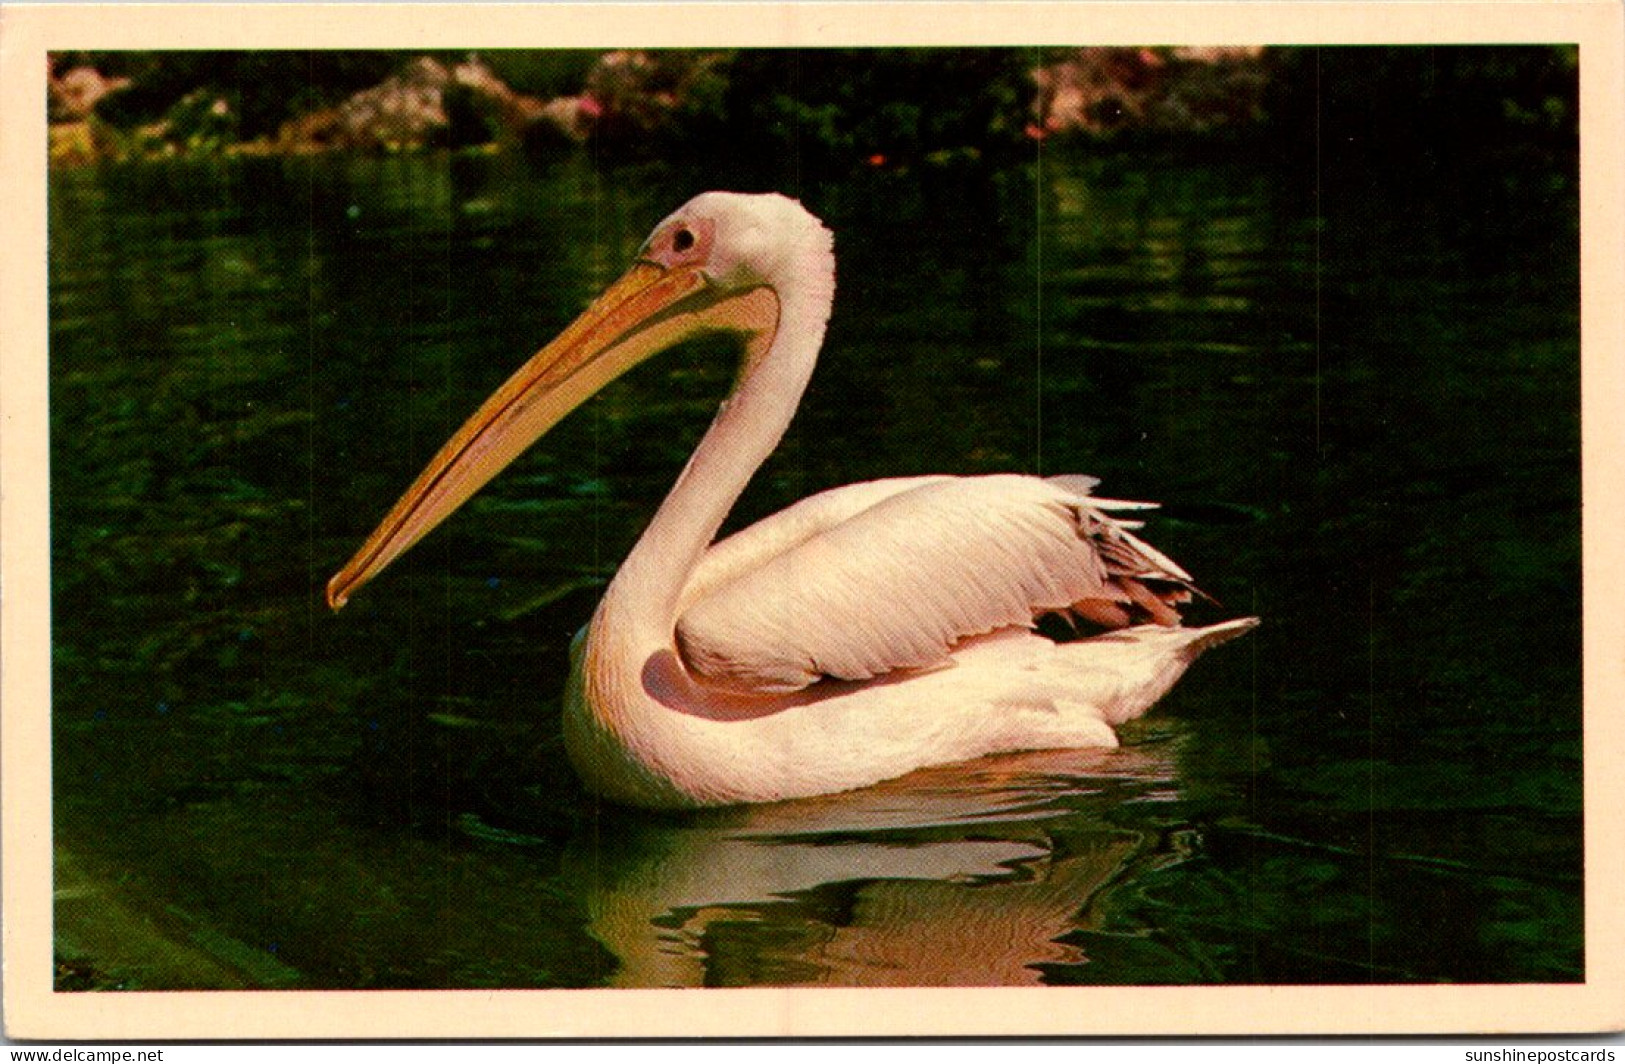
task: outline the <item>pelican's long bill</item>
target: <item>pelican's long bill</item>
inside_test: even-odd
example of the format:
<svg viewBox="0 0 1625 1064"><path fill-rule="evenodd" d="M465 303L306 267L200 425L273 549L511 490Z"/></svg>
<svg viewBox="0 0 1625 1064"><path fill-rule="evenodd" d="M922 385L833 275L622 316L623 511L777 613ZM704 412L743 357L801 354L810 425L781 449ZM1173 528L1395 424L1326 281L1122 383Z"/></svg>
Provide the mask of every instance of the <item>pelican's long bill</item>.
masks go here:
<svg viewBox="0 0 1625 1064"><path fill-rule="evenodd" d="M553 341L534 355L493 394L445 444L345 566L327 584L326 601L334 610L483 486L492 477L577 406L622 373L662 349L707 328L755 331L772 325L760 319L764 310L776 315L776 301L750 298L766 289L728 295L711 288L701 270L685 266L668 267L640 260Z"/></svg>

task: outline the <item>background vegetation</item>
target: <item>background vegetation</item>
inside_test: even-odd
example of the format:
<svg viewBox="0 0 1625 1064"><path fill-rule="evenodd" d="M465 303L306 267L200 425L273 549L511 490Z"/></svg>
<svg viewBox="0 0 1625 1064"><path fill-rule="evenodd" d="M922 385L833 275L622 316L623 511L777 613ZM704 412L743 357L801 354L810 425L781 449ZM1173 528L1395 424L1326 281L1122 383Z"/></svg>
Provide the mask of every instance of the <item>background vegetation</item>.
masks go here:
<svg viewBox="0 0 1625 1064"><path fill-rule="evenodd" d="M179 153L350 150L382 151L511 148L542 156L584 146L605 162L716 151L721 144L742 158L790 159L807 173L1004 160L1030 153L1037 140L1204 142L1313 139L1329 105L1371 138L1397 136L1441 156L1458 151L1562 152L1572 149L1577 129L1576 49L1433 47L1425 64L1405 50L1337 49L1368 67L1359 95L1328 98L1320 83L1325 49L1040 48L874 49L704 51L287 52L62 52L52 58L53 155L61 163Z"/></svg>

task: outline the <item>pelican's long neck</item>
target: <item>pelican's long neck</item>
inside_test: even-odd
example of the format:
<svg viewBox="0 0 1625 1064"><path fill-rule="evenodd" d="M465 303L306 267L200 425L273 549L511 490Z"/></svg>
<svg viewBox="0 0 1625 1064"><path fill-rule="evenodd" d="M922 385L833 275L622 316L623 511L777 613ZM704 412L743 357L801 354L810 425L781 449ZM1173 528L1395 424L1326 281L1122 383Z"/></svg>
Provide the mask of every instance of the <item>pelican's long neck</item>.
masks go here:
<svg viewBox="0 0 1625 1064"><path fill-rule="evenodd" d="M670 640L683 587L752 476L779 443L792 420L814 368L834 297L834 257L829 233L820 227L790 255L772 285L780 305L776 326L748 338L743 375L734 393L725 400L676 482L615 578L603 604L634 610L636 622L649 622L647 634ZM624 622L633 618L623 613L617 620Z"/></svg>

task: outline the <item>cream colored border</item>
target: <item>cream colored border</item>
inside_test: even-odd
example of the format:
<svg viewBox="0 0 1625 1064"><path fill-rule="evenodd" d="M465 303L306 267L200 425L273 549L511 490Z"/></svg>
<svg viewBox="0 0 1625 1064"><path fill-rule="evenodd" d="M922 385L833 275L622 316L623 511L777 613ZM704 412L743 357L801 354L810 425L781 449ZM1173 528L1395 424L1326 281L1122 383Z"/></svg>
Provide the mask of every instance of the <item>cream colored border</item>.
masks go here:
<svg viewBox="0 0 1625 1064"><path fill-rule="evenodd" d="M1622 8L1616 3L995 3L432 6L425 5L33 6L0 6L0 190L5 237L0 254L0 685L4 866L4 1002L7 1033L14 1038L65 1040L605 1036L1368 1033L1573 1032L1625 1028L1625 868L1618 761L1625 748L1625 573L1619 546L1625 473L1625 264ZM1144 989L604 991L52 994L49 747L45 161L45 52L70 48L432 47L666 45L1029 44L1580 42L1583 137L1584 530L1586 727L1586 985L1567 986Z"/></svg>

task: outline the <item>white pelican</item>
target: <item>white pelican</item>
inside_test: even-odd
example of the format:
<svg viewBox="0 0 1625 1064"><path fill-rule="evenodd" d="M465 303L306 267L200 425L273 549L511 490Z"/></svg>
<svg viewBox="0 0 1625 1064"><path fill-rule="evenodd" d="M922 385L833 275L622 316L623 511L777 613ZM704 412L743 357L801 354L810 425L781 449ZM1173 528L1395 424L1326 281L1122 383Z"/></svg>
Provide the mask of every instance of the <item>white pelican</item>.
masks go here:
<svg viewBox="0 0 1625 1064"><path fill-rule="evenodd" d="M927 766L1014 750L1117 745L1114 726L1145 712L1202 651L1252 628L1254 617L1197 629L1180 628L1172 605L1190 598L1190 576L1129 531L1139 525L1115 515L1146 505L1096 498L1088 476L927 476L861 483L817 494L719 543L712 540L754 472L775 448L794 415L820 350L835 291L833 237L817 218L786 196L712 192L698 196L658 225L627 273L497 390L449 440L326 589L334 609L450 513L561 418L629 367L687 337L717 331L743 335L744 354L736 385L574 644L562 714L567 753L588 787L623 803L664 808L772 801L859 788ZM1033 630L1036 616L1065 612L1116 629L1090 639L1057 644Z"/></svg>

